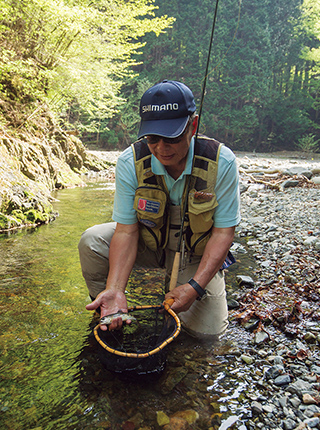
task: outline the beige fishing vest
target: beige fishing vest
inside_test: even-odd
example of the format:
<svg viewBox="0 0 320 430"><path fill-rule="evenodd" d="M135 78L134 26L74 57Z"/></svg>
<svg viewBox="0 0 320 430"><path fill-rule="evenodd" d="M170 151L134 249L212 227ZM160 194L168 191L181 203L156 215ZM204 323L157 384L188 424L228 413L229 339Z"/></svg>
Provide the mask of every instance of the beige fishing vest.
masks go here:
<svg viewBox="0 0 320 430"><path fill-rule="evenodd" d="M221 145L217 140L199 136L195 144L190 190L188 194L188 201L183 239L188 250L195 255L202 255L210 237L213 226L213 216L215 208L218 204L215 193L218 161ZM160 248L165 248L168 244L170 228L178 232L181 224L181 214L179 224L173 224L170 215L173 209L171 204L168 190L163 177L155 174L151 171L151 155L145 138L131 145L133 150L138 186L135 195L134 205L139 223L140 235L147 247L154 251ZM185 186L182 198L181 208L183 209L187 191ZM175 207L174 213L178 212Z"/></svg>

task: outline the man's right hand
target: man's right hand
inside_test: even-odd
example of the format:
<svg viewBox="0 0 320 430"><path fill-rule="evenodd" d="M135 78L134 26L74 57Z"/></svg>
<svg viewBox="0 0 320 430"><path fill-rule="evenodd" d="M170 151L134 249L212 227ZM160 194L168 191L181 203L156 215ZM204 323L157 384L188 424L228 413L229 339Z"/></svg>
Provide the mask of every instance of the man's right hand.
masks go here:
<svg viewBox="0 0 320 430"><path fill-rule="evenodd" d="M138 222L131 225L117 223L115 232L110 243L109 258L109 271L105 290L100 293L92 303L86 306L87 311L97 309L100 305L101 313L101 317L114 314L120 311L126 313L128 309L126 297L124 292L137 255L139 232ZM109 326L102 325L101 330L112 330L122 328L122 320L120 317L113 320Z"/></svg>
<svg viewBox="0 0 320 430"><path fill-rule="evenodd" d="M99 306L101 310L101 318L108 315L117 313L117 312L121 311L125 313L128 312L128 309L126 297L124 293L117 290L108 289L101 292L92 303L86 305L86 310L92 310L97 309ZM120 317L114 319L109 326L102 325L100 330L111 330L120 329L122 326L122 320Z"/></svg>

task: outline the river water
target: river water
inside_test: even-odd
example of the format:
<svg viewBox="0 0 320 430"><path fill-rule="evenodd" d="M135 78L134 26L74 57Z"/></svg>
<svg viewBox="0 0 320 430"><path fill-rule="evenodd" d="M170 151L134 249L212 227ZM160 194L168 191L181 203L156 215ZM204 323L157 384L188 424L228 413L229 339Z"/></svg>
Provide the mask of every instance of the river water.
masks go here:
<svg viewBox="0 0 320 430"><path fill-rule="evenodd" d="M113 183L101 182L89 183L84 187L58 191L55 195L54 209L60 213L55 221L39 228L23 230L0 236L0 307L1 317L0 428L13 430L76 429L155 429L161 416L171 416L189 409L200 415L194 427L198 429L219 428L222 421L232 420L233 406L241 398L243 391L248 389L248 383L229 369L229 363L235 361L232 357L232 344L240 341L234 330L217 344L203 344L182 334L170 345L165 373L156 381L149 381L146 377L138 381L125 381L104 369L98 360L96 340L90 335L92 327L92 313L84 309L89 300L86 287L81 274L77 245L81 232L91 225L111 220L113 193ZM147 273L142 271L134 274L128 288L134 303L147 304L162 303L162 272ZM150 287L146 302L140 303L140 293L147 282ZM228 284L228 291L234 288L234 276L231 272ZM245 401L243 407L243 417L247 414ZM228 428L227 424L221 424L221 428ZM213 421L218 418L219 424L215 425Z"/></svg>

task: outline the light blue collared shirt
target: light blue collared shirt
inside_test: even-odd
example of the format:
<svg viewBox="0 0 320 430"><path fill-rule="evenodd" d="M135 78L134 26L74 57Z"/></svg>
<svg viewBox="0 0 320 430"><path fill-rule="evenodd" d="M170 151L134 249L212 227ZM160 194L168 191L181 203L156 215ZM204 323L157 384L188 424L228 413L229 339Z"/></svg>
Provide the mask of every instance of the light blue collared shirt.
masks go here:
<svg viewBox="0 0 320 430"><path fill-rule="evenodd" d="M230 149L223 145L221 148L218 163L218 170L215 191L217 197L218 205L214 213L214 226L220 228L225 228L238 225L240 221L240 205L239 178L235 155ZM133 224L137 222L136 212L133 208L135 193L138 183L135 171L133 152L130 146L119 157L116 168L116 189L114 201L113 220L122 224ZM170 195L171 202L176 205L180 205L186 180L186 176L191 174L194 151L194 139L192 138L187 158L185 169L177 180L173 179L168 173L166 169L154 155L151 156L151 168L153 173L157 175L163 175Z"/></svg>

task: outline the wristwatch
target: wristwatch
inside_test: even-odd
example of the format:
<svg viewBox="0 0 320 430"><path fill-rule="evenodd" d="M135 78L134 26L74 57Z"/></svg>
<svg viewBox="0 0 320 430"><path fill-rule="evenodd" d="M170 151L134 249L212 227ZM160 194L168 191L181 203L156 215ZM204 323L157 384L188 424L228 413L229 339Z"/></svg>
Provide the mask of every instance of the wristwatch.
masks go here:
<svg viewBox="0 0 320 430"><path fill-rule="evenodd" d="M200 301L206 298L207 296L207 290L203 289L192 277L188 282L196 291L198 294L197 300Z"/></svg>

